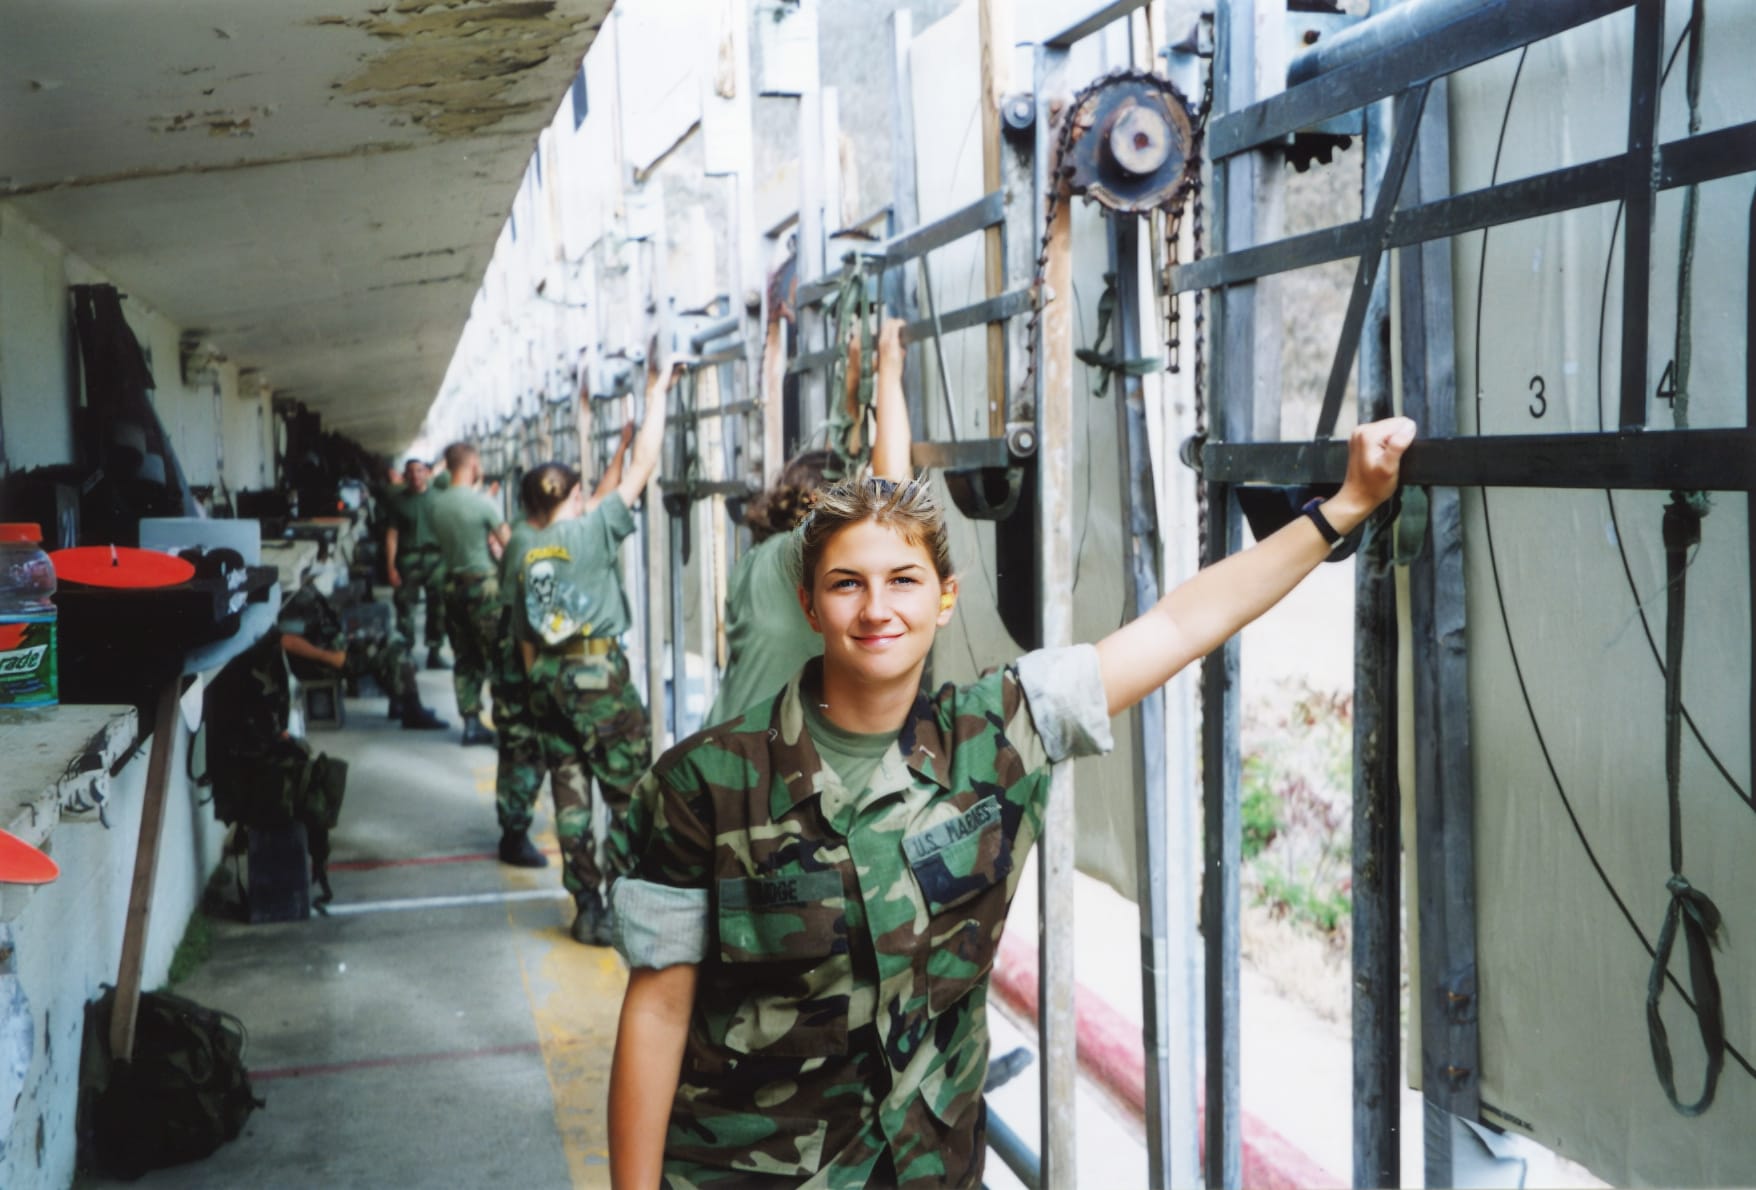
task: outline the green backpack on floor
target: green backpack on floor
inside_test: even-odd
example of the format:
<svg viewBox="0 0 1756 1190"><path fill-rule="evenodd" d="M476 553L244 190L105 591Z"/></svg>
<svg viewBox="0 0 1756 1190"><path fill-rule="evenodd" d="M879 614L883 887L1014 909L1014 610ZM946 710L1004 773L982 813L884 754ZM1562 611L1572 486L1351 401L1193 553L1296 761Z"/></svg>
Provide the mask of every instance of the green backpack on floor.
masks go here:
<svg viewBox="0 0 1756 1190"><path fill-rule="evenodd" d="M88 1004L80 1081L80 1130L87 1163L106 1174L131 1180L150 1170L201 1159L238 1136L252 1111L265 1104L254 1096L243 1061L245 1034L240 1019L167 992L143 992L139 1003L133 1061L114 1061L108 1041L116 991L109 987L99 999Z"/></svg>

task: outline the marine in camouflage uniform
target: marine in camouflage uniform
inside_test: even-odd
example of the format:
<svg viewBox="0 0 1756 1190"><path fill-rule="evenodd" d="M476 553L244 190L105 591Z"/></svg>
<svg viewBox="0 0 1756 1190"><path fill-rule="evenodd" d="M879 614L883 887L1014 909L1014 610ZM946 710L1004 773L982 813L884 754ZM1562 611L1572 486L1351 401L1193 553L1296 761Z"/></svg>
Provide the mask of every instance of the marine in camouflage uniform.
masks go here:
<svg viewBox="0 0 1756 1190"><path fill-rule="evenodd" d="M528 838L536 801L547 771L533 713L530 706L530 692L516 629L523 610L514 606L512 597L520 590L518 564L533 529L525 523L514 525L501 559L500 588L502 600L490 685L498 751L496 773L496 812L502 835L498 855L503 862L524 867L547 867L547 860Z"/></svg>
<svg viewBox="0 0 1756 1190"><path fill-rule="evenodd" d="M405 727L444 727L421 703L406 642L393 630L381 635L349 637L337 609L314 587L307 586L295 594L284 607L279 620L282 631L301 637L319 649L345 652L345 663L338 669L309 658L290 656L288 662L294 675L302 680L371 677L387 696L389 717L402 719Z"/></svg>
<svg viewBox="0 0 1756 1190"><path fill-rule="evenodd" d="M382 491L390 519L387 549L394 544L389 561L400 581L392 590L398 630L412 648L418 639L424 639L429 653L428 666L434 666L445 640L443 598L443 566L440 546L432 530L431 515L438 492L428 483L429 469L422 460L410 459L405 470L405 483ZM415 606L425 598L424 638L416 637Z"/></svg>
<svg viewBox="0 0 1756 1190"><path fill-rule="evenodd" d="M618 544L635 530L632 516L621 495L613 491L590 513L520 535L514 560L520 589L510 596L514 622L535 653L527 671L526 691L556 807L557 834L564 859L564 882L580 907L573 934L580 941L609 944L602 892L630 850L620 837L632 789L650 762L649 722L618 640L630 621L619 569ZM605 865L600 863L592 830L591 779L595 778L608 815Z"/></svg>
<svg viewBox="0 0 1756 1190"><path fill-rule="evenodd" d="M455 482L435 495L431 526L440 545L445 576L444 599L447 626L454 652L453 684L463 724L463 743L494 743L494 736L480 722L483 686L489 678L496 654L501 612L498 580L487 542L499 530L503 520L498 507L476 488Z"/></svg>
<svg viewBox="0 0 1756 1190"><path fill-rule="evenodd" d="M850 790L820 757L806 722L823 663L812 660L781 694L672 748L639 784L623 843L637 849L632 871L614 889L616 944L632 968L699 964L694 1006L665 1148L666 1186L980 1186L985 1152L986 993L989 974L1025 860L1041 829L1051 762L1110 748L1109 718L1095 648L1036 652L969 685L922 695L862 791Z"/></svg>

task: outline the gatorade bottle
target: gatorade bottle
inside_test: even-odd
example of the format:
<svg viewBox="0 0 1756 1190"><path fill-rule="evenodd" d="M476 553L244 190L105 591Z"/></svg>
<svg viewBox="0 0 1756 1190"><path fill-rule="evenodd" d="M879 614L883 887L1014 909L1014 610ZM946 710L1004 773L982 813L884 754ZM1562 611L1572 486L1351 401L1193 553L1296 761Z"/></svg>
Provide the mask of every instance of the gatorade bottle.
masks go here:
<svg viewBox="0 0 1756 1190"><path fill-rule="evenodd" d="M37 525L28 523L0 523L0 712L16 708L44 708L58 704L56 652L56 576L48 555L40 548L41 534Z"/></svg>

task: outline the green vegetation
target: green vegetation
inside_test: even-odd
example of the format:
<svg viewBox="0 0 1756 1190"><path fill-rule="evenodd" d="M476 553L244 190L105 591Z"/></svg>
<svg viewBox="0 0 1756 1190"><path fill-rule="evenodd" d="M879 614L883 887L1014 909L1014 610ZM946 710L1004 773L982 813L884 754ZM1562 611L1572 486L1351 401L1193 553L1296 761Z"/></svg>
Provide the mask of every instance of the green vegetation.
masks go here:
<svg viewBox="0 0 1756 1190"><path fill-rule="evenodd" d="M198 907L191 915L183 936L173 955L166 981L166 988L174 987L194 973L211 954L213 943L211 922Z"/></svg>
<svg viewBox="0 0 1756 1190"><path fill-rule="evenodd" d="M1351 830L1352 698L1305 689L1283 715L1249 724L1242 766L1241 814L1246 887L1257 903L1274 914L1341 942L1351 911Z"/></svg>

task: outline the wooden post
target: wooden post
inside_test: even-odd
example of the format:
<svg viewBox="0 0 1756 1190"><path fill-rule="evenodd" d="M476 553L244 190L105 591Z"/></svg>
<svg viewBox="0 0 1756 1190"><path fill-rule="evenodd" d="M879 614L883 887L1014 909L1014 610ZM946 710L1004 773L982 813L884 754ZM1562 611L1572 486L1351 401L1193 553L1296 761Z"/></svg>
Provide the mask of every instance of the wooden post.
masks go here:
<svg viewBox="0 0 1756 1190"><path fill-rule="evenodd" d="M1036 421L1040 496L1037 508L1039 609L1043 647L1072 645L1073 507L1073 333L1071 205L1053 159L1058 118L1066 107L1067 50L1042 44L1036 51L1035 206L1037 227L1049 226L1036 347ZM1053 1190L1077 1185L1075 1109L1078 1083L1073 942L1075 845L1072 766L1054 765L1039 849L1039 1043L1042 1097L1042 1185ZM1055 212L1052 224L1047 217L1051 202Z"/></svg>
<svg viewBox="0 0 1756 1190"><path fill-rule="evenodd" d="M145 946L149 928L171 764L179 750L173 737L177 734L181 688L181 677L170 678L160 693L153 724L153 734L131 887L110 1028L110 1047L114 1061L130 1061L133 1054L138 1007L141 993Z"/></svg>
<svg viewBox="0 0 1756 1190"><path fill-rule="evenodd" d="M1002 187L1001 105L1008 82L1011 43L1010 28L1011 3L1001 0L979 0L981 92L979 99L982 145L983 194L992 194ZM995 439L1005 437L1007 414L1006 358L1007 348L1006 325L993 321L986 327L988 434ZM997 224L984 230L985 298L993 299L1005 293L1006 265L1001 225Z"/></svg>

